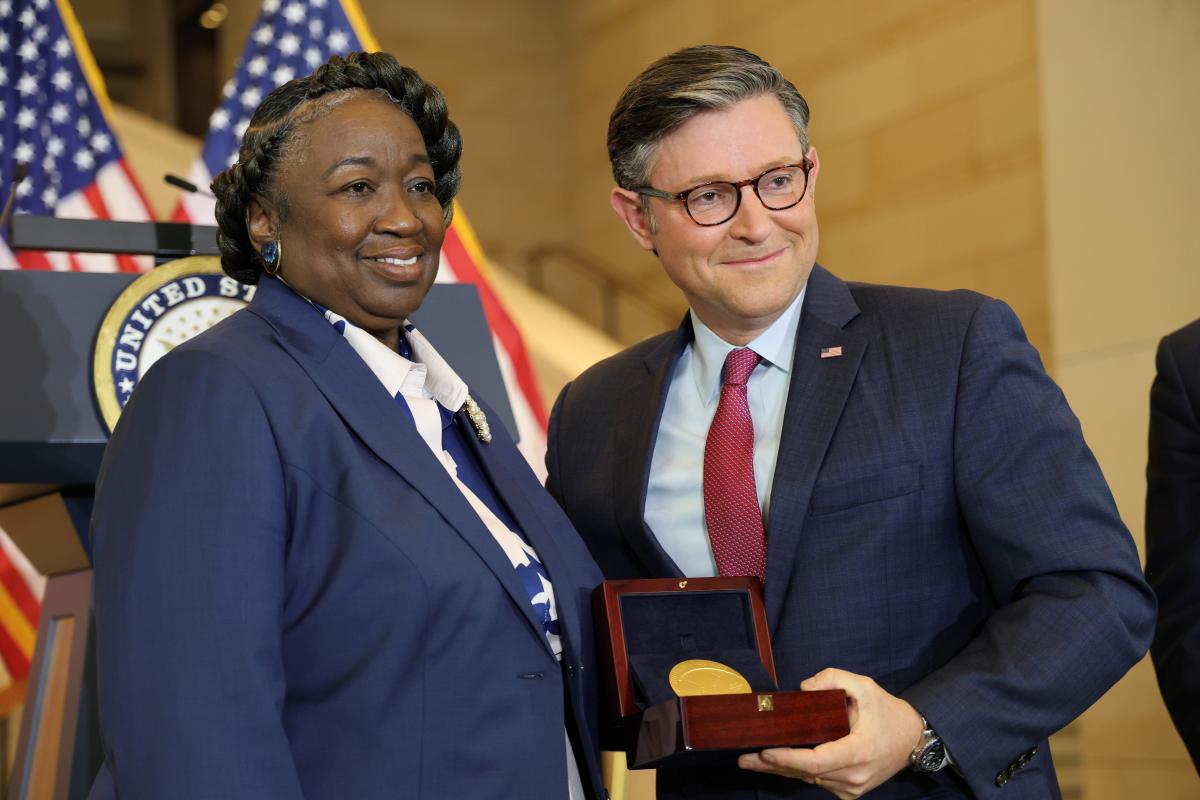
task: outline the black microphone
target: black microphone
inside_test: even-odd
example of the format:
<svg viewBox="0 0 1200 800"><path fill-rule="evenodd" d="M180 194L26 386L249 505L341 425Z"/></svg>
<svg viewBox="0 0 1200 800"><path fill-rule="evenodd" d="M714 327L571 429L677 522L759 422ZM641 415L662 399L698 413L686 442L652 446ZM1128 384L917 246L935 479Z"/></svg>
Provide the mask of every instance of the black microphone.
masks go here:
<svg viewBox="0 0 1200 800"><path fill-rule="evenodd" d="M14 203L17 190L28 174L28 164L23 162L18 162L14 169L12 183L2 211L0 211L0 231L4 230L9 218Z"/></svg>
<svg viewBox="0 0 1200 800"><path fill-rule="evenodd" d="M173 174L168 173L164 175L164 181L169 184L181 189L186 192L214 199L216 198L209 192L201 189L193 183Z"/></svg>

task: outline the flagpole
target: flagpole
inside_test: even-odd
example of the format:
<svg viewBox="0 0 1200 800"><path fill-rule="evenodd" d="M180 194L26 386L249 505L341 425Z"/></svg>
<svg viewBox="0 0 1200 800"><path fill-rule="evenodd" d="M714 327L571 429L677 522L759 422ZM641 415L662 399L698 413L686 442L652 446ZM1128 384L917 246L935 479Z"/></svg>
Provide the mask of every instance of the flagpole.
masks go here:
<svg viewBox="0 0 1200 800"><path fill-rule="evenodd" d="M68 0L55 0L58 10L71 41L74 52L93 94L96 98L111 129L112 107L103 78L77 18Z"/></svg>
<svg viewBox="0 0 1200 800"><path fill-rule="evenodd" d="M374 52L382 49L378 41L371 31L357 0L341 0L342 7L360 43L365 51Z"/></svg>

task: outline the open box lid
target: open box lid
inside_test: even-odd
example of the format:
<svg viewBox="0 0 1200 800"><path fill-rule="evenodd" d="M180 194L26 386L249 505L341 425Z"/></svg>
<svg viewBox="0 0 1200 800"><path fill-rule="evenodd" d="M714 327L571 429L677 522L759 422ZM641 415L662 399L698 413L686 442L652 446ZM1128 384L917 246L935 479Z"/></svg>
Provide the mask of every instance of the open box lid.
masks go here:
<svg viewBox="0 0 1200 800"><path fill-rule="evenodd" d="M755 577L723 577L715 578L609 580L598 586L593 595L602 670L605 674L609 712L613 722L639 715L644 708L675 697L667 679L671 668L682 660L699 659L718 661L740 672L755 691L773 691L777 682L764 606L762 581Z"/></svg>

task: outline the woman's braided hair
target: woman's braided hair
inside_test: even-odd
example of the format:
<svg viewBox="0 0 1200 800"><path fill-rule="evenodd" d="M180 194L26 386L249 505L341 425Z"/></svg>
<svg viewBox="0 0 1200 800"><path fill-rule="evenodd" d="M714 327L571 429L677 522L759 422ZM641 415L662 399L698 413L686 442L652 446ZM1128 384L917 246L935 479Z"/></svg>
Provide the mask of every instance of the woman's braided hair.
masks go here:
<svg viewBox="0 0 1200 800"><path fill-rule="evenodd" d="M287 216L287 201L276 182L282 162L301 138L296 135L302 124L326 113L357 92L373 91L389 97L414 120L422 136L435 175L436 193L448 225L454 212L452 202L461 181L460 158L463 144L457 127L449 118L445 98L436 86L425 82L416 71L401 65L391 54L354 52L344 57L334 56L311 75L289 81L268 94L256 110L244 134L236 163L215 177L211 186L216 202L217 240L224 272L245 284L257 284L263 264L252 244L247 227L247 207L253 195L271 199L282 220Z"/></svg>

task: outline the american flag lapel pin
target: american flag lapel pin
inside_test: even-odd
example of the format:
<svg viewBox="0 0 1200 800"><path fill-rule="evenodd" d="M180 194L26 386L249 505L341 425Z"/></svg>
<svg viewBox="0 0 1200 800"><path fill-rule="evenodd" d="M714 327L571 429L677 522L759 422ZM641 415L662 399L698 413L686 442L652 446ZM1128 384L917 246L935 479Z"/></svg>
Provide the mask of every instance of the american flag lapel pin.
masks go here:
<svg viewBox="0 0 1200 800"><path fill-rule="evenodd" d="M841 357L843 354L843 350L842 346L836 346L832 347L825 347L820 350L820 358L823 359Z"/></svg>

